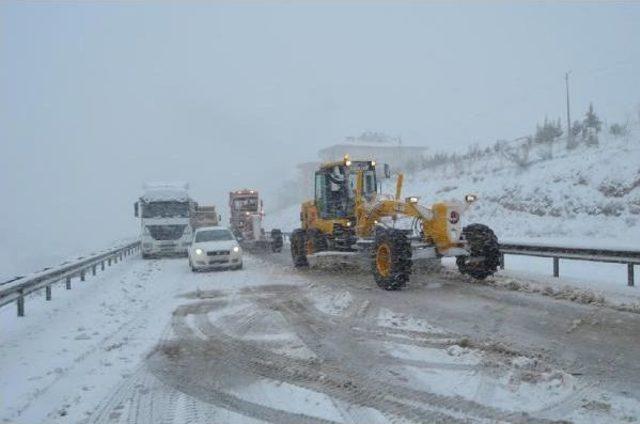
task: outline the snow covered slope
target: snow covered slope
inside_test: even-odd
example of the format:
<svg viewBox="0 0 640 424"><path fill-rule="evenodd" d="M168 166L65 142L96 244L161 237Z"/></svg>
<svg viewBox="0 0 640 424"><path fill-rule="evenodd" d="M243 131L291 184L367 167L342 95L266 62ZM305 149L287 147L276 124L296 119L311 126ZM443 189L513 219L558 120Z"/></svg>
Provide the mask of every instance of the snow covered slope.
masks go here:
<svg viewBox="0 0 640 424"><path fill-rule="evenodd" d="M540 160L535 149L531 154L532 160L528 167L522 168L498 153L474 161L467 160L452 164L445 164L406 176L403 196L417 195L425 205L439 200L462 199L466 193L478 193L479 199L466 217L467 222L481 222L491 226L502 240L542 238L546 241L592 245L596 239L599 245L640 247L640 131L636 131L624 138L614 138L605 133L600 136L600 147L581 146L570 152L560 145L555 146L554 159ZM295 205L267 217L270 226L291 230L299 225L299 206ZM384 192L393 192L394 180L384 182Z"/></svg>
<svg viewBox="0 0 640 424"><path fill-rule="evenodd" d="M501 239L527 239L541 237L552 239L573 240L579 243L591 243L595 240L602 244L615 243L640 247L640 137L636 136L625 139L603 138L599 148L581 147L573 151L562 150L552 159L532 163L527 169L523 169L503 158L495 156L474 162L469 161L457 170L453 166L424 171L408 181L405 193L422 196L422 202L429 203L440 199L461 198L467 193L477 193L480 199L467 216L468 222L483 222L495 229Z"/></svg>

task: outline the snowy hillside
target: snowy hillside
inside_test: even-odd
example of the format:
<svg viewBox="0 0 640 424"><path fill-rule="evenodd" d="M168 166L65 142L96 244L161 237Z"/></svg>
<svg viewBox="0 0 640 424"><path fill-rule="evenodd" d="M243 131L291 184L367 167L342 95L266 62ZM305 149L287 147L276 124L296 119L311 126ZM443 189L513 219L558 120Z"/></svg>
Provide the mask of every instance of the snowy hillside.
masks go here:
<svg viewBox="0 0 640 424"><path fill-rule="evenodd" d="M636 130L626 137L616 138L601 133L599 147L580 146L570 152L560 145L555 146L554 159L541 160L533 150L531 164L523 168L504 156L496 153L479 159L441 165L406 176L403 196L420 195L421 203L428 204L439 200L462 199L466 193L477 193L480 199L471 209L466 218L467 222L481 222L493 227L502 240L541 238L550 241L578 244L592 244L595 239L601 245L640 246L640 131ZM299 225L299 205L294 205L267 217L269 226L290 230ZM384 182L383 191L393 192L394 180Z"/></svg>

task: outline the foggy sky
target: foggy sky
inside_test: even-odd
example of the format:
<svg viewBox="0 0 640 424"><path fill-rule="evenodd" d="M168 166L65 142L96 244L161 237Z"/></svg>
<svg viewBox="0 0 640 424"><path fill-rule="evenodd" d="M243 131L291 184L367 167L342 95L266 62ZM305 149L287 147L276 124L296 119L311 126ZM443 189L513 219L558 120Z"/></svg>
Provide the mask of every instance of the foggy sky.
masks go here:
<svg viewBox="0 0 640 424"><path fill-rule="evenodd" d="M0 2L0 193L2 209L0 254L9 262L26 263L41 251L69 252L103 246L118 238L135 235L138 226L131 209L144 180L188 180L198 201L226 208L226 192L245 185L272 192L298 162L315 159L317 149L368 129L401 136L406 144L425 145L437 150L518 137L532 132L537 121L565 116L563 72L571 70L573 117L579 119L590 101L608 121L624 121L640 102L640 4L628 3L487 3L381 3L327 4L166 2Z"/></svg>

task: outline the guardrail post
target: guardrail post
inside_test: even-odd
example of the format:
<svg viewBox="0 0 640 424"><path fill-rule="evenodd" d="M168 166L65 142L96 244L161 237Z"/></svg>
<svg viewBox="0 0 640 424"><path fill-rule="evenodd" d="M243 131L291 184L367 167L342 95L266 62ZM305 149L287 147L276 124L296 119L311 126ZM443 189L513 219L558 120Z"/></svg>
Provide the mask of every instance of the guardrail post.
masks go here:
<svg viewBox="0 0 640 424"><path fill-rule="evenodd" d="M629 263L628 265L627 263L628 269L628 286L633 287L634 285L634 265L633 263Z"/></svg>
<svg viewBox="0 0 640 424"><path fill-rule="evenodd" d="M52 292L50 284L45 287L45 297L47 301L50 301L52 297Z"/></svg>
<svg viewBox="0 0 640 424"><path fill-rule="evenodd" d="M80 273L80 279L81 281L85 281L85 270L82 270Z"/></svg>
<svg viewBox="0 0 640 424"><path fill-rule="evenodd" d="M69 290L71 289L71 277L66 277L66 289Z"/></svg>
<svg viewBox="0 0 640 424"><path fill-rule="evenodd" d="M105 269L105 262L103 261L101 261L101 270L104 271Z"/></svg>
<svg viewBox="0 0 640 424"><path fill-rule="evenodd" d="M499 265L500 269L504 270L505 268L505 257L504 253L501 253L499 259Z"/></svg>
<svg viewBox="0 0 640 424"><path fill-rule="evenodd" d="M23 290L18 290L19 296L17 300L17 316L19 317L23 317L24 315L24 301Z"/></svg>
<svg viewBox="0 0 640 424"><path fill-rule="evenodd" d="M559 277L559 259L558 257L554 257L553 260L553 276L555 277Z"/></svg>
<svg viewBox="0 0 640 424"><path fill-rule="evenodd" d="M92 275L95 276L96 274L96 265L93 265L92 268Z"/></svg>

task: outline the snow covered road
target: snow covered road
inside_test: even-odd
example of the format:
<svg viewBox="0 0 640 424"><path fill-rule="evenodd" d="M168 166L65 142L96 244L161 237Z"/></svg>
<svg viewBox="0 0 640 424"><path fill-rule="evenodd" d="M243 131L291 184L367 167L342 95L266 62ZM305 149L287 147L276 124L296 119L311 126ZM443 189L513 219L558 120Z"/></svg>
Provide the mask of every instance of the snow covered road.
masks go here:
<svg viewBox="0 0 640 424"><path fill-rule="evenodd" d="M0 311L3 327L0 336L0 421L14 423L249 423L524 422L563 420L579 422L633 422L640 414L639 387L640 315L465 282L445 275L415 276L408 289L393 294L374 288L369 274L292 269L285 254L246 258L246 270L192 274L184 259L151 260L132 259L73 290L54 297L54 302L38 308L32 300L27 318L17 319L11 307Z"/></svg>

